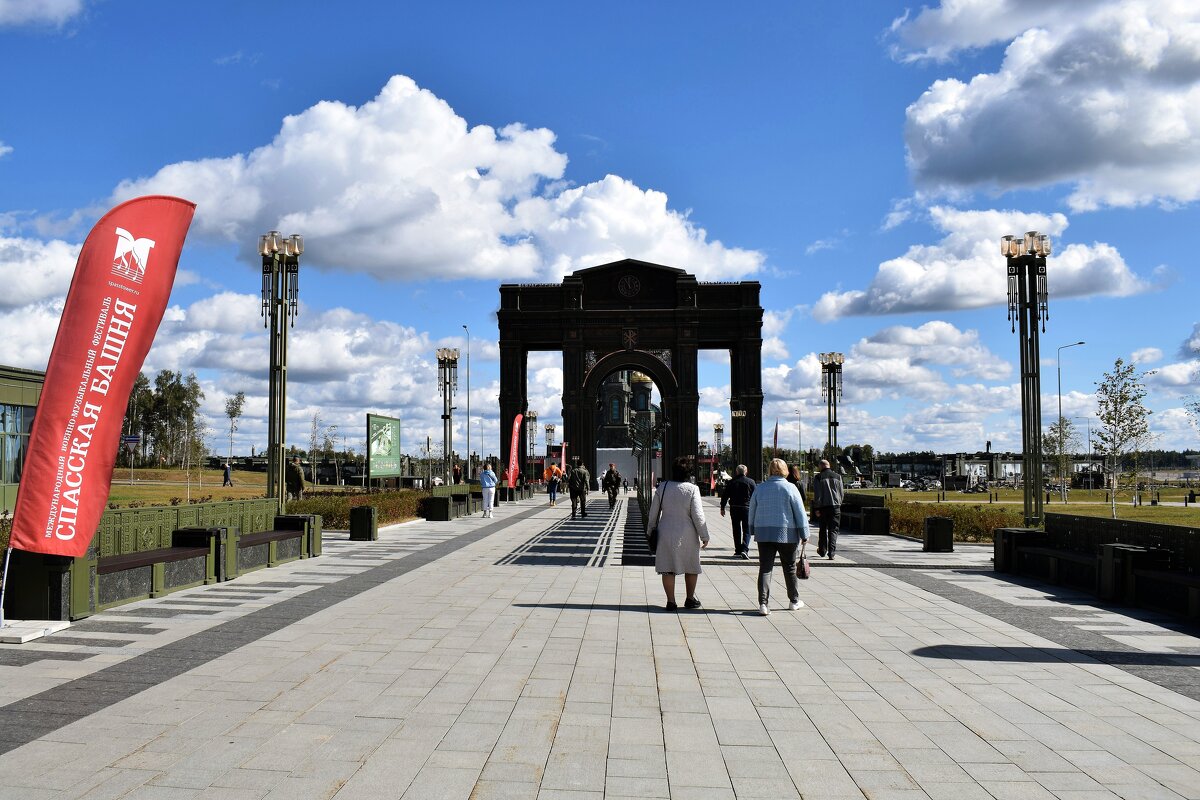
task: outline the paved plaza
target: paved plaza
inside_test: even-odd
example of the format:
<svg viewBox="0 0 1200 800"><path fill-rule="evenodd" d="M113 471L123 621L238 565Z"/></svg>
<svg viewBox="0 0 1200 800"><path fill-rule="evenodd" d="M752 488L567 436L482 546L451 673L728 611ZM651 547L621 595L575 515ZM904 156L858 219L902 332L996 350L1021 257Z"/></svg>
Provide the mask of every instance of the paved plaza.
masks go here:
<svg viewBox="0 0 1200 800"><path fill-rule="evenodd" d="M0 798L273 798L540 798L997 798L1200 798L1200 643L1196 631L1152 614L1102 606L1072 592L991 573L991 547L961 545L954 554L926 554L909 539L845 535L835 561L815 560L812 579L800 585L806 608L790 613L778 570L768 618L757 615L756 564L733 559L728 523L706 499L714 540L704 555L700 611L667 612L626 495L611 515L603 498L593 499L588 519L572 522L566 504L550 509L543 498L501 506L495 518L413 523L382 528L379 542L348 542L345 532L326 532L323 556L98 614L44 639L0 649Z"/></svg>

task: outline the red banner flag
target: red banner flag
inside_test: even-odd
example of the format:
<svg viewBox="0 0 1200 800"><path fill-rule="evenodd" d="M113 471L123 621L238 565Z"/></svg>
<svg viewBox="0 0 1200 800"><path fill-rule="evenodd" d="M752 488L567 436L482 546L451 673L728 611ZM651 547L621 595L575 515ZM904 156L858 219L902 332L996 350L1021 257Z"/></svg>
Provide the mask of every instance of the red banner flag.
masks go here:
<svg viewBox="0 0 1200 800"><path fill-rule="evenodd" d="M28 551L75 557L83 556L94 535L107 500L128 397L163 316L172 287L182 246L196 206L177 197L151 196L127 201L108 212L89 233L80 253L46 371L45 381L28 445L28 454L18 493L11 536L12 547Z"/></svg>
<svg viewBox="0 0 1200 800"><path fill-rule="evenodd" d="M560 469L565 473L567 466L566 454L567 450L567 443L565 440L562 444L561 453L561 458Z"/></svg>
<svg viewBox="0 0 1200 800"><path fill-rule="evenodd" d="M515 487L518 473L517 462L518 464L518 447L520 430L523 418L523 414L518 413L515 417L512 426L512 433L509 462L507 474L507 482L510 489Z"/></svg>

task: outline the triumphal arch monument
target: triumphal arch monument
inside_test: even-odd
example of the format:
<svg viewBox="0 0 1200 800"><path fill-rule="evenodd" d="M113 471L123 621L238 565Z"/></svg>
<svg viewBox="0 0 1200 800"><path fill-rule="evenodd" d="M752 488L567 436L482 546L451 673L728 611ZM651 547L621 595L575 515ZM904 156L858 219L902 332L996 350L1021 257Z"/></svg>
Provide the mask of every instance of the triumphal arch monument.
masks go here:
<svg viewBox="0 0 1200 800"><path fill-rule="evenodd" d="M603 411L596 404L603 379L618 370L634 370L651 378L660 392L662 413L669 423L662 436L664 465L680 455L696 455L698 443L698 354L700 350L726 350L730 357L732 448L737 462L746 464L752 477L762 478L762 394L761 359L763 312L758 281L703 283L683 269L627 259L576 271L555 284L505 284L500 287L499 332L500 368L501 466L509 464L514 416L527 410L527 355L533 351L559 351L563 359L563 436L569 461L577 457L591 470L595 469L596 435ZM528 435L517 435L518 464L525 464Z"/></svg>

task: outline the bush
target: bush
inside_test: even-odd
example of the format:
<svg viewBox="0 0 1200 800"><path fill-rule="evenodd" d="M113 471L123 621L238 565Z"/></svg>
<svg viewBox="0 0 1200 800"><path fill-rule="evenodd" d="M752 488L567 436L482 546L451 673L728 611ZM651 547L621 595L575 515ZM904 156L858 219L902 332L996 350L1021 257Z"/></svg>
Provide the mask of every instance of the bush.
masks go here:
<svg viewBox="0 0 1200 800"><path fill-rule="evenodd" d="M420 503L427 493L408 489L360 494L306 491L304 499L287 503L287 513L292 514L320 514L324 529L348 529L350 522L350 508L360 506L375 506L378 525L396 523L417 517Z"/></svg>
<svg viewBox="0 0 1200 800"><path fill-rule="evenodd" d="M891 511L891 527L893 532L919 538L924 535L924 518L931 516L947 517L953 519L955 540L965 542L991 542L993 531L998 528L1023 526L1023 512L1006 507L990 505L957 503L917 503L888 499L887 506Z"/></svg>

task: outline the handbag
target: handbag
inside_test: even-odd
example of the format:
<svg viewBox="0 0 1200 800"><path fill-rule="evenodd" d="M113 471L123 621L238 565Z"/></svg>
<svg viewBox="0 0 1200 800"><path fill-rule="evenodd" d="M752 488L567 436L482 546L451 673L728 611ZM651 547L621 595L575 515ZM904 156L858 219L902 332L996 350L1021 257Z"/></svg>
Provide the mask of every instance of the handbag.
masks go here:
<svg viewBox="0 0 1200 800"><path fill-rule="evenodd" d="M809 579L811 576L811 565L805 555L804 547L802 547L801 553L796 565L796 576L800 579Z"/></svg>
<svg viewBox="0 0 1200 800"><path fill-rule="evenodd" d="M660 500L660 508L654 524L649 530L647 534L647 542L650 553L655 555L659 537L658 524L661 518L665 496L661 496L664 498ZM664 481L659 488L659 492L668 484Z"/></svg>

